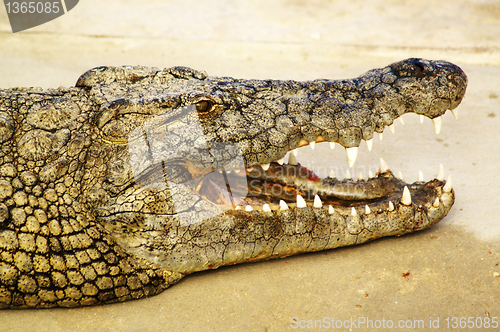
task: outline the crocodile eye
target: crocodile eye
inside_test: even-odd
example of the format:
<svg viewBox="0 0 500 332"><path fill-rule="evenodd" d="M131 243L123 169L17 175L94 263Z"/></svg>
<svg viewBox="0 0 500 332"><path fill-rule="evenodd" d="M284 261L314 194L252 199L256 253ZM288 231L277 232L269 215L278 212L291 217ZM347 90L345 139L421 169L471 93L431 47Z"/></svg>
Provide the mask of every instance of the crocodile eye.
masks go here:
<svg viewBox="0 0 500 332"><path fill-rule="evenodd" d="M199 113L206 113L209 111L210 111L212 105L211 102L204 100L195 104L196 108Z"/></svg>

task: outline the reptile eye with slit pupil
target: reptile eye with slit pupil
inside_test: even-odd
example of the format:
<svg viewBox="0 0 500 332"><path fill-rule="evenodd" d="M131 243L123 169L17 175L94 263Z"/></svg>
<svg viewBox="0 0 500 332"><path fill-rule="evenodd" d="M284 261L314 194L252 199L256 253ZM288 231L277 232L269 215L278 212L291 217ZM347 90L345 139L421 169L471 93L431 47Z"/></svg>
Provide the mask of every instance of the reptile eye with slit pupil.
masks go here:
<svg viewBox="0 0 500 332"><path fill-rule="evenodd" d="M211 107L211 103L208 101L201 101L195 104L198 112L204 113L209 111Z"/></svg>

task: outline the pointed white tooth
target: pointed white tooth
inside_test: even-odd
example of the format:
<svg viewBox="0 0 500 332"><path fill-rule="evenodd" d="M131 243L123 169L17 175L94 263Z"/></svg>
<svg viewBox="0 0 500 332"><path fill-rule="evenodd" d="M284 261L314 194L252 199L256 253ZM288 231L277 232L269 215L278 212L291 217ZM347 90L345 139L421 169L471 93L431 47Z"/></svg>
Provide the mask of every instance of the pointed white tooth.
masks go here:
<svg viewBox="0 0 500 332"><path fill-rule="evenodd" d="M382 173L387 172L385 171L389 170L389 168L386 162L381 158L380 159L380 173Z"/></svg>
<svg viewBox="0 0 500 332"><path fill-rule="evenodd" d="M398 119L402 125L405 125L404 121L401 115Z"/></svg>
<svg viewBox="0 0 500 332"><path fill-rule="evenodd" d="M334 212L334 208L330 205L329 204L328 211L329 209L329 214L333 214Z"/></svg>
<svg viewBox="0 0 500 332"><path fill-rule="evenodd" d="M374 178L374 175L370 169L368 172L369 179L370 178Z"/></svg>
<svg viewBox="0 0 500 332"><path fill-rule="evenodd" d="M316 142L315 141L311 141L310 143L309 141L309 144L312 150L313 149L314 150Z"/></svg>
<svg viewBox="0 0 500 332"><path fill-rule="evenodd" d="M424 119L424 116L422 115L418 115L419 117L420 123L423 123Z"/></svg>
<svg viewBox="0 0 500 332"><path fill-rule="evenodd" d="M335 147L335 142L329 142L330 148L333 150Z"/></svg>
<svg viewBox="0 0 500 332"><path fill-rule="evenodd" d="M285 160L285 156L282 158L277 160L277 162L278 164L283 165Z"/></svg>
<svg viewBox="0 0 500 332"><path fill-rule="evenodd" d="M450 110L456 120L458 120L458 109L454 109L456 110Z"/></svg>
<svg viewBox="0 0 500 332"><path fill-rule="evenodd" d="M223 170L219 169L218 171L221 175L223 171Z"/></svg>
<svg viewBox="0 0 500 332"><path fill-rule="evenodd" d="M424 181L424 177L422 171L419 171L417 180L418 182L422 182Z"/></svg>
<svg viewBox="0 0 500 332"><path fill-rule="evenodd" d="M437 176L437 180L443 181L444 179L444 169L442 164L440 164L440 166L439 171Z"/></svg>
<svg viewBox="0 0 500 332"><path fill-rule="evenodd" d="M351 214L351 216L356 216L357 214L357 213L354 207L352 207Z"/></svg>
<svg viewBox="0 0 500 332"><path fill-rule="evenodd" d="M363 181L363 174L361 171L358 175L358 181Z"/></svg>
<svg viewBox="0 0 500 332"><path fill-rule="evenodd" d="M345 177L345 179L351 179L352 178L349 170L346 170Z"/></svg>
<svg viewBox="0 0 500 332"><path fill-rule="evenodd" d="M451 192L452 188L452 186L451 175L450 175L447 180L445 186L443 187L443 191L447 192Z"/></svg>
<svg viewBox="0 0 500 332"><path fill-rule="evenodd" d="M368 205L365 205L365 214L370 214L371 212L371 211Z"/></svg>
<svg viewBox="0 0 500 332"><path fill-rule="evenodd" d="M269 163L265 164L261 164L262 169L265 171L267 171L269 169L270 165Z"/></svg>
<svg viewBox="0 0 500 332"><path fill-rule="evenodd" d="M296 157L298 154L298 148L291 150L291 153Z"/></svg>
<svg viewBox="0 0 500 332"><path fill-rule="evenodd" d="M321 208L322 206L322 202L319 196L317 195L315 195L314 200L314 204L312 205L316 208Z"/></svg>
<svg viewBox="0 0 500 332"><path fill-rule="evenodd" d="M298 163L296 157L294 153L290 153L289 156L288 165L297 165Z"/></svg>
<svg viewBox="0 0 500 332"><path fill-rule="evenodd" d="M347 157L348 159L349 167L353 167L354 164L356 160L358 152L358 147L349 147L351 148L346 148Z"/></svg>
<svg viewBox="0 0 500 332"><path fill-rule="evenodd" d="M307 206L305 201L302 196L298 195L297 196L297 208L305 208Z"/></svg>
<svg viewBox="0 0 500 332"><path fill-rule="evenodd" d="M228 174L230 174L232 170L226 170L224 171Z"/></svg>
<svg viewBox="0 0 500 332"><path fill-rule="evenodd" d="M403 180L403 175L401 171L399 171L397 177L398 179Z"/></svg>
<svg viewBox="0 0 500 332"><path fill-rule="evenodd" d="M335 173L332 169L329 175L329 177L333 179L334 177L335 179Z"/></svg>
<svg viewBox="0 0 500 332"><path fill-rule="evenodd" d="M241 210L241 206L237 206L236 205L235 210Z"/></svg>
<svg viewBox="0 0 500 332"><path fill-rule="evenodd" d="M383 139L383 133L378 133L378 135L381 142Z"/></svg>
<svg viewBox="0 0 500 332"><path fill-rule="evenodd" d="M250 167L246 168L247 173L248 172L251 172L253 169L253 167Z"/></svg>
<svg viewBox="0 0 500 332"><path fill-rule="evenodd" d="M436 208L438 208L440 204L440 203L438 196L433 204L433 207Z"/></svg>
<svg viewBox="0 0 500 332"><path fill-rule="evenodd" d="M288 206L285 201L281 200L280 200L279 204L280 206L280 210L283 211L288 210Z"/></svg>
<svg viewBox="0 0 500 332"><path fill-rule="evenodd" d="M388 208L389 211L394 211L394 206L392 202L393 201L389 201Z"/></svg>
<svg viewBox="0 0 500 332"><path fill-rule="evenodd" d="M263 211L266 212L271 212L270 206L268 204L264 204L263 207Z"/></svg>
<svg viewBox="0 0 500 332"><path fill-rule="evenodd" d="M253 211L253 209L251 205L247 205L245 208L245 211L249 212Z"/></svg>
<svg viewBox="0 0 500 332"><path fill-rule="evenodd" d="M439 134L440 130L441 130L441 126L442 122L441 116L439 117L435 117L437 118L432 119L434 125L435 133L438 134Z"/></svg>
<svg viewBox="0 0 500 332"><path fill-rule="evenodd" d="M403 191L402 200L401 198L401 203L405 205L411 205L412 201L411 199L411 195L407 187L408 186L405 186Z"/></svg>
<svg viewBox="0 0 500 332"><path fill-rule="evenodd" d="M234 172L236 173L240 173L241 171L241 169L235 169Z"/></svg>
<svg viewBox="0 0 500 332"><path fill-rule="evenodd" d="M391 124L389 127L390 131L394 134L395 132L395 128L394 124Z"/></svg>
<svg viewBox="0 0 500 332"><path fill-rule="evenodd" d="M366 141L366 142L368 150L371 151L373 146L373 138L370 139Z"/></svg>

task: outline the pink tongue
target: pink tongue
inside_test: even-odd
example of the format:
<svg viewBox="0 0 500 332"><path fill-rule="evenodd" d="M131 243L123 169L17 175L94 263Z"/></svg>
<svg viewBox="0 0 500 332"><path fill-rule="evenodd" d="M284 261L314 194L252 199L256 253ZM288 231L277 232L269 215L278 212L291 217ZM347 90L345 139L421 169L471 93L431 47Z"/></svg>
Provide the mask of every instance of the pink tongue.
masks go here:
<svg viewBox="0 0 500 332"><path fill-rule="evenodd" d="M268 179L266 180L281 179L286 178L290 179L299 178L306 180L306 179L313 182L320 182L321 180L314 172L300 165L281 165L277 163L272 163L267 171L265 171L258 167L253 169L248 175L253 178Z"/></svg>

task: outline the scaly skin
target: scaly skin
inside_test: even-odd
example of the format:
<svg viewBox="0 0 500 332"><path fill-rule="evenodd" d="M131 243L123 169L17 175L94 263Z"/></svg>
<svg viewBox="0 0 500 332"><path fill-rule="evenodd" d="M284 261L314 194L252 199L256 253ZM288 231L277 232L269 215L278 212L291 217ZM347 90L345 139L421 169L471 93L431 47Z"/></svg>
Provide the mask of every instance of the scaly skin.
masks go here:
<svg viewBox="0 0 500 332"><path fill-rule="evenodd" d="M81 76L75 87L44 90L32 88L0 90L0 308L25 308L72 307L125 301L157 294L189 273L237 263L274 258L362 243L384 236L401 235L432 226L446 215L454 202L454 192L442 179L406 184L384 169L374 178L364 181L321 179L299 165L276 164L289 151L313 141L337 142L345 147L357 147L362 139L369 140L404 113L411 112L434 118L457 106L465 93L467 78L460 68L447 62L408 59L350 80L280 81L209 77L205 73L182 67L161 70L143 67L99 67ZM193 124L200 124L180 133L175 128ZM405 186L409 189L411 200L403 193ZM323 201L312 202L316 193ZM296 195L304 196L305 203L297 200ZM217 182L223 174L226 182ZM248 193L242 191L248 181ZM235 200L239 192L244 200Z"/></svg>

